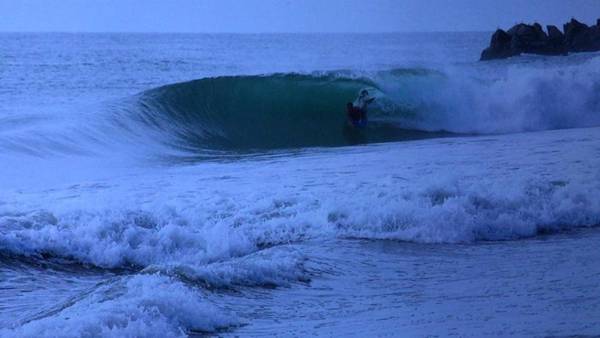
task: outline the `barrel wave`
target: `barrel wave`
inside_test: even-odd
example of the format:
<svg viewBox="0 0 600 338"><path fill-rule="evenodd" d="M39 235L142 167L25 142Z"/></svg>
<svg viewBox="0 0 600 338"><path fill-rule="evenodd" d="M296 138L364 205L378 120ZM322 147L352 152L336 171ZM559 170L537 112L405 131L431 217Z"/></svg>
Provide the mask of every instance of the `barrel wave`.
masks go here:
<svg viewBox="0 0 600 338"><path fill-rule="evenodd" d="M383 104L389 102L373 81L366 78L353 78L329 74L319 75L275 74L263 76L237 76L208 78L165 86L142 93L139 98L140 112L146 124L160 129L175 137L169 143L186 149L235 150L268 149L322 146L339 146L360 143L392 141L413 137L422 137L426 133L404 130L392 121L384 118ZM372 94L379 97L382 103L373 106L370 112L371 122L366 131L349 127L346 122L346 103L353 100L359 91L364 88L371 90Z"/></svg>
<svg viewBox="0 0 600 338"><path fill-rule="evenodd" d="M80 107L71 108L75 113L55 114L51 117L26 116L7 121L5 131L0 137L0 148L12 153L25 153L40 156L59 154L125 154L128 158L143 153L143 157L197 156L255 152L313 147L333 147L460 135L496 134L580 127L600 126L600 64L597 58L589 57L566 64L548 65L539 61L519 64L490 64L479 67L469 66L434 68L404 68L369 72L356 70L317 72L308 74L288 73L210 77L153 88L134 95L94 106L86 116L79 114ZM366 128L357 129L349 126L346 119L346 104L354 100L362 89L366 89L377 99L369 108L369 123Z"/></svg>
<svg viewBox="0 0 600 338"><path fill-rule="evenodd" d="M134 113L144 124L167 134L167 143L183 150L228 150L241 151L321 146L340 146L366 143L385 142L463 134L490 134L593 126L600 125L600 101L598 75L597 60L591 59L572 66L544 67L530 64L502 66L493 65L489 68L467 68L438 70L422 68L408 68L366 73L346 71L306 74L293 73L249 76L227 76L202 79L159 87L142 93L138 96ZM364 129L350 128L346 122L346 103L355 99L361 89L368 89L377 100L369 108L369 126Z"/></svg>

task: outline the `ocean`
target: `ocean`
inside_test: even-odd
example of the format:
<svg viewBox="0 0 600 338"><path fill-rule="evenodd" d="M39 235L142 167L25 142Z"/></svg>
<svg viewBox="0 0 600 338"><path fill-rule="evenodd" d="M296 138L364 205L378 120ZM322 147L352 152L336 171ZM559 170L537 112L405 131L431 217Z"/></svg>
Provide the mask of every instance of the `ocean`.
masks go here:
<svg viewBox="0 0 600 338"><path fill-rule="evenodd" d="M480 53L489 41L490 33L288 34L135 34L1 33L0 44L0 337L355 336L359 337L482 336L560 336L600 334L600 128L600 53L585 53L556 57L526 55L500 61L478 62ZM365 88L374 98L366 128L350 128L346 121L346 105Z"/></svg>

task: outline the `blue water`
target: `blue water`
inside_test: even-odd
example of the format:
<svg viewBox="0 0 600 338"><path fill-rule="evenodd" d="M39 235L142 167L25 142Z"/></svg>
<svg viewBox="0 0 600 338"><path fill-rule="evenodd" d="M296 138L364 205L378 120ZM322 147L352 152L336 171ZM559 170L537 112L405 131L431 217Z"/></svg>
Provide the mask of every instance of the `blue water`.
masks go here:
<svg viewBox="0 0 600 338"><path fill-rule="evenodd" d="M476 62L489 37L487 33L426 33L420 34L300 35L0 34L0 336L273 336L483 336L599 335L600 293L597 243L600 220L600 55L592 53L555 57L526 56L485 63ZM365 88L377 99L369 109L369 125L360 131L347 127L344 105Z"/></svg>

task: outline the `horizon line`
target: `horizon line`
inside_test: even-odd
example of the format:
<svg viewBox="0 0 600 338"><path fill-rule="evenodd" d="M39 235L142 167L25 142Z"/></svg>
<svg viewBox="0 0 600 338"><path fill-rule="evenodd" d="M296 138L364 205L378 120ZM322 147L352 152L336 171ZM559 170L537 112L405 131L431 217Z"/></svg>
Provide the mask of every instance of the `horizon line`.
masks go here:
<svg viewBox="0 0 600 338"><path fill-rule="evenodd" d="M221 34L226 35L275 35L279 34L284 35L330 34L334 35L339 34L363 34L367 35L374 34L403 34L426 33L486 33L495 31L493 30L451 30L445 31L441 30L421 31L367 31L363 32L349 31L317 31L313 32L291 31L286 31L276 32L272 31L256 32L219 31L116 31L78 31L64 30L66 31L54 30L43 31L41 30L25 30L21 31L9 30L0 30L0 34L22 34L26 33L33 34L196 34L217 35Z"/></svg>

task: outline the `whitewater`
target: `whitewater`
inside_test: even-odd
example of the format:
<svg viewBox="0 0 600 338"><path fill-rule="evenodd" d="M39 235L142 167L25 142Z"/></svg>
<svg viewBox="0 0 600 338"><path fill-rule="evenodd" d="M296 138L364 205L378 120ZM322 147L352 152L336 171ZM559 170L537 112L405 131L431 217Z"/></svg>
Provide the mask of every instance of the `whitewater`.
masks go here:
<svg viewBox="0 0 600 338"><path fill-rule="evenodd" d="M3 34L0 43L0 337L272 336L539 336L598 335L600 331L599 264L600 182L600 54L586 53L557 57L527 55L500 61L476 62L489 33L207 35L203 34ZM369 125L363 131L347 127L344 106L365 88L377 99L369 111Z"/></svg>

